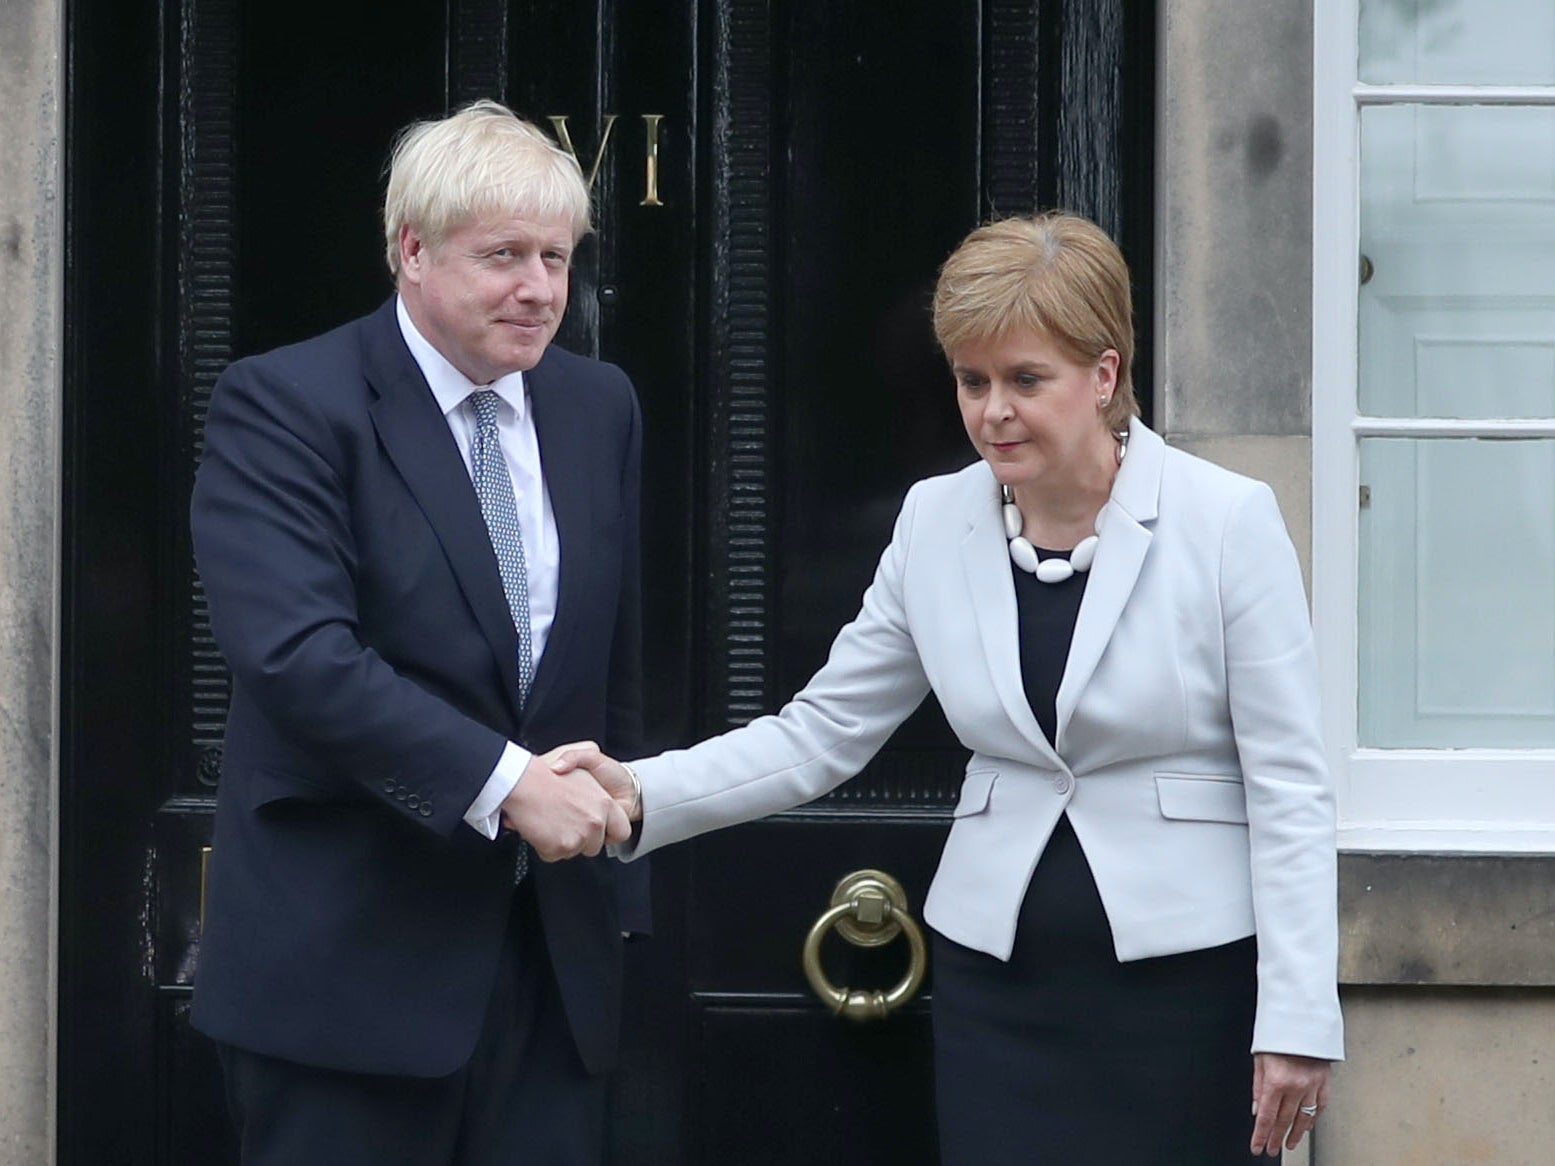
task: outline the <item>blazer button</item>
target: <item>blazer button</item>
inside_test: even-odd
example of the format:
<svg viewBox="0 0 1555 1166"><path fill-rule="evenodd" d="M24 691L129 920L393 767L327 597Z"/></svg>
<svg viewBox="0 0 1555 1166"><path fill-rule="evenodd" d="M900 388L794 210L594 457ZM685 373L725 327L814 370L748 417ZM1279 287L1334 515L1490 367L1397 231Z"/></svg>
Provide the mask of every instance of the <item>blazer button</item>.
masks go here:
<svg viewBox="0 0 1555 1166"><path fill-rule="evenodd" d="M386 778L383 783L383 790L390 795L394 794L397 788L397 781L393 778Z"/></svg>
<svg viewBox="0 0 1555 1166"><path fill-rule="evenodd" d="M422 802L418 810L419 814L424 817L432 817L434 812L432 805L427 802Z"/></svg>
<svg viewBox="0 0 1555 1166"><path fill-rule="evenodd" d="M1073 789L1073 783L1071 777L1067 774L1060 773L1054 776L1052 780L1055 791L1061 795L1066 795Z"/></svg>
<svg viewBox="0 0 1555 1166"><path fill-rule="evenodd" d="M409 809L415 810L419 807L421 800L417 795L411 794L406 800L406 804Z"/></svg>

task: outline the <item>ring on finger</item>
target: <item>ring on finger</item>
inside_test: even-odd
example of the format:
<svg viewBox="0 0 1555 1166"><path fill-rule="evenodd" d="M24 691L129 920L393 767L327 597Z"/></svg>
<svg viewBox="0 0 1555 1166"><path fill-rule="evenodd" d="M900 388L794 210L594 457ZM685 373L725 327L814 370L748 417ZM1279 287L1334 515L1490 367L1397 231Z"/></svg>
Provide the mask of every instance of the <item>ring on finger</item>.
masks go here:
<svg viewBox="0 0 1555 1166"><path fill-rule="evenodd" d="M1308 1105L1303 1105L1298 1107L1298 1112L1306 1117L1315 1119L1319 1108L1317 1104L1312 1104Z"/></svg>

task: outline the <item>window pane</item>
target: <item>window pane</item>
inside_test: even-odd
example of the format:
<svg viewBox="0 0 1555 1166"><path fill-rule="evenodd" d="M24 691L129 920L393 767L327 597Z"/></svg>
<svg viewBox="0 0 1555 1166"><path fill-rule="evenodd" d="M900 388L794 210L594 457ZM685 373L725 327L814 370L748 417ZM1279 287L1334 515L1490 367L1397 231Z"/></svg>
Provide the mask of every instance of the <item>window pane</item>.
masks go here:
<svg viewBox="0 0 1555 1166"><path fill-rule="evenodd" d="M1360 466L1365 501L1360 512L1359 605L1359 744L1371 747L1555 747L1555 440L1377 439L1361 441Z"/></svg>
<svg viewBox="0 0 1555 1166"><path fill-rule="evenodd" d="M1379 416L1471 418L1555 416L1555 108L1402 105L1365 108L1361 116L1361 252L1364 257L1359 304L1359 395L1361 412Z"/></svg>
<svg viewBox="0 0 1555 1166"><path fill-rule="evenodd" d="M1548 0L1360 0L1360 79L1370 83L1555 84L1555 5Z"/></svg>

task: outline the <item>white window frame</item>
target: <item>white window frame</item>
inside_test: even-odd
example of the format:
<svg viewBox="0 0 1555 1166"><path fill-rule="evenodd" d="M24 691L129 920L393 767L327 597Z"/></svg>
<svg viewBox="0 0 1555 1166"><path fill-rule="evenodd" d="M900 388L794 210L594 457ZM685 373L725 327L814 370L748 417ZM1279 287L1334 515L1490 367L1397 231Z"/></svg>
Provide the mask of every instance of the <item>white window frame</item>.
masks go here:
<svg viewBox="0 0 1555 1166"><path fill-rule="evenodd" d="M1555 420L1420 420L1364 416L1358 409L1358 377L1360 109L1369 105L1404 103L1555 106L1555 86L1377 85L1362 83L1358 75L1359 0L1319 0L1314 6L1313 376L1312 541L1313 610L1321 668L1327 750L1339 793L1341 848L1353 850L1555 853L1555 749L1371 749L1358 747L1358 663L1359 442L1367 436L1439 437L1468 436L1555 437Z"/></svg>

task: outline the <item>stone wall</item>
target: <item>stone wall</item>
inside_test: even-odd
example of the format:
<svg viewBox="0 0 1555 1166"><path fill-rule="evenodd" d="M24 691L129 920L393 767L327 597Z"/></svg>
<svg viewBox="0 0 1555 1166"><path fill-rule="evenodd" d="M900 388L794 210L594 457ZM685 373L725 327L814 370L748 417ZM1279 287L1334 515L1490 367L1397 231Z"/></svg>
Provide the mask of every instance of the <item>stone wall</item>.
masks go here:
<svg viewBox="0 0 1555 1166"><path fill-rule="evenodd" d="M1276 0L1164 0L1160 9L1157 132L1157 420L1173 443L1273 485L1305 567L1310 546L1311 320L1312 29L1310 4Z"/></svg>
<svg viewBox="0 0 1555 1166"><path fill-rule="evenodd" d="M61 236L60 198L62 0L7 0L0 8L0 142L5 142L6 162L0 169L0 802L7 810L0 822L0 980L7 988L0 996L0 1163L33 1166L51 1159L54 980L53 903L58 524L60 402Z"/></svg>
<svg viewBox="0 0 1555 1166"><path fill-rule="evenodd" d="M1312 0L1161 0L1157 155L1157 418L1168 441L1273 484L1311 582L1311 368ZM1344 854L1340 860L1341 979L1349 1059L1336 1070L1334 1099L1311 1145L1285 1160L1322 1166L1531 1166L1551 1160L1555 1116L1555 857Z"/></svg>

